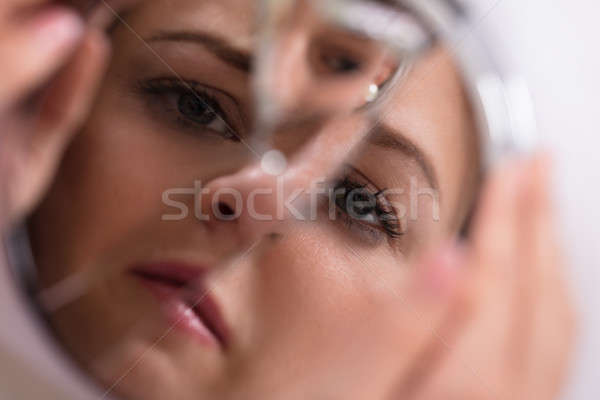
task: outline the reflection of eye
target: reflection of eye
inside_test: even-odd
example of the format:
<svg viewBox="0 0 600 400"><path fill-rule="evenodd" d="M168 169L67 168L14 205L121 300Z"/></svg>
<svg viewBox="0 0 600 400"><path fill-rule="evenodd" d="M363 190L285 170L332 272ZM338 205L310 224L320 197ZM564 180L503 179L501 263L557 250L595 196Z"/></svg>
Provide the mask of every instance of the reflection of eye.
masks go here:
<svg viewBox="0 0 600 400"><path fill-rule="evenodd" d="M239 135L235 132L228 119L227 115L214 95L210 93L208 88L203 88L194 82L187 82L177 79L163 78L140 82L139 86L145 94L151 96L153 101L157 100L162 108L158 111L174 114L179 125L187 129L200 129L204 132L209 131L216 133L226 139L234 141L240 141Z"/></svg>
<svg viewBox="0 0 600 400"><path fill-rule="evenodd" d="M362 185L352 180L348 177L346 177L334 184L334 199L336 207L343 213L350 225L353 223L359 223L365 228L377 232L383 232L392 238L396 238L402 235L401 227L399 219L393 208L385 198L384 191L373 191L366 185Z"/></svg>
<svg viewBox="0 0 600 400"><path fill-rule="evenodd" d="M349 56L344 55L328 54L324 54L320 57L322 61L329 70L334 73L344 74L348 74L356 72L360 69L361 63Z"/></svg>
<svg viewBox="0 0 600 400"><path fill-rule="evenodd" d="M364 67L367 60L363 51L355 49L351 46L345 43L339 44L321 41L312 45L310 50L312 67L318 75L327 76L340 76L351 75L360 72Z"/></svg>

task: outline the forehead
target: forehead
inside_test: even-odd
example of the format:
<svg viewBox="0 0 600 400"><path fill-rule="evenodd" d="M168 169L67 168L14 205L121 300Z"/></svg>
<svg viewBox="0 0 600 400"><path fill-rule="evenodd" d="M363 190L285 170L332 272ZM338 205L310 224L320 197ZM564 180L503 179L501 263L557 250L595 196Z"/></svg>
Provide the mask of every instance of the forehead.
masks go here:
<svg viewBox="0 0 600 400"><path fill-rule="evenodd" d="M260 3L256 0L153 0L140 3L136 8L132 10L127 20L140 36L145 37L154 33L158 30L196 30L216 32L234 44L242 48L250 48L255 31L257 6Z"/></svg>

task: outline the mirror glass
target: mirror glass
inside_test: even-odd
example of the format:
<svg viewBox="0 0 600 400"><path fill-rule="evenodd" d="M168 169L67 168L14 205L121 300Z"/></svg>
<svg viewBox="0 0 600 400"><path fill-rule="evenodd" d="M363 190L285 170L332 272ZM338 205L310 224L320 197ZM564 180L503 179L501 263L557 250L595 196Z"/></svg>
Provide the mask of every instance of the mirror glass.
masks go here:
<svg viewBox="0 0 600 400"><path fill-rule="evenodd" d="M122 11L109 33L113 48L111 63L90 116L67 150L53 185L26 225L34 261L29 289L61 347L108 395L126 399L386 399L398 385L399 372L417 349L403 349L402 341L416 317L403 302L403 294L414 288L416 261L431 247L466 236L482 175L482 160L473 107L452 51L404 1L226 0L152 0Z"/></svg>

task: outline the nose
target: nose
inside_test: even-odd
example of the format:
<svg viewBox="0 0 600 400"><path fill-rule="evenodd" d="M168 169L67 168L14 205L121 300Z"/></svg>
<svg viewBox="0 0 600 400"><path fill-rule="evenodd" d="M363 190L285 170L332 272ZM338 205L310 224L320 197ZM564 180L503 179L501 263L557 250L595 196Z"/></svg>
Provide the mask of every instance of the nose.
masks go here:
<svg viewBox="0 0 600 400"><path fill-rule="evenodd" d="M306 221L314 217L316 213L307 206L315 207L315 198L321 194L325 194L323 184L345 161L364 138L368 131L368 118L364 115L356 114L328 122L298 150L285 153L275 150L283 164L283 169L273 168L271 163L265 162L264 157L273 157L273 151L266 153L262 160L258 160L229 175L221 176L209 182L202 190L209 195L202 198L202 209L211 211L211 219L206 223L213 229L229 229L241 238L243 243L255 241L266 235L285 232L287 224L295 220Z"/></svg>
<svg viewBox="0 0 600 400"><path fill-rule="evenodd" d="M311 72L307 60L308 48L310 39L306 27L299 23L287 25L284 30L278 29L269 42L268 52L258 59L259 82L267 104L270 108L270 115L289 115L300 110L311 90ZM304 19L302 11L298 17Z"/></svg>

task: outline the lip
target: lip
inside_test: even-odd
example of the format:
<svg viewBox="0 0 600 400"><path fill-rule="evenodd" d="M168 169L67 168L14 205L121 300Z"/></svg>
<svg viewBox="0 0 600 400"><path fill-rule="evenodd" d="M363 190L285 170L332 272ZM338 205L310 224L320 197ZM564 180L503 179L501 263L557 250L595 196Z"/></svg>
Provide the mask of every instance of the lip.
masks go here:
<svg viewBox="0 0 600 400"><path fill-rule="evenodd" d="M206 267L191 265L175 262L159 262L133 265L129 270L136 280L152 293L159 302L163 313L167 318L168 322L181 331L190 334L204 344L209 345L216 345L226 349L228 342L229 332L218 305L205 283Z"/></svg>

